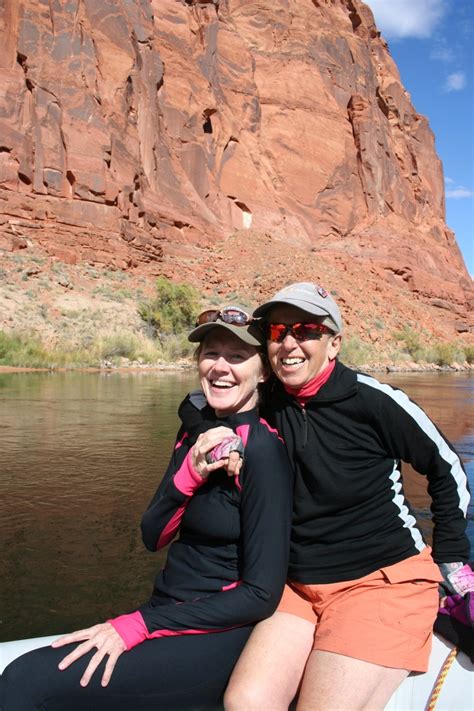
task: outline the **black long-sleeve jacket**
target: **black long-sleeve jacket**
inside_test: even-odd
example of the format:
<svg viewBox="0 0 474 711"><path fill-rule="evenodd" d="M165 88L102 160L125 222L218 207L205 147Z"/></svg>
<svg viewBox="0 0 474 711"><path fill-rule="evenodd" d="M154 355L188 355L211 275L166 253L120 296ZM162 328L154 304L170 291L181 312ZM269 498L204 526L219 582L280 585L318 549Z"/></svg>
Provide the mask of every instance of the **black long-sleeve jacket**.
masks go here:
<svg viewBox="0 0 474 711"><path fill-rule="evenodd" d="M195 438L181 428L170 464L142 520L142 535L147 548L155 550L167 545L179 531L179 538L171 543L165 565L156 578L152 599L135 612L110 621L122 637L128 649L148 638L219 631L258 621L272 614L280 598L287 572L293 485L292 472L284 445L274 431L253 410L230 416L218 422L235 430L243 439L246 447L244 464L237 480L230 478L224 470L213 472L206 481L194 471L191 464L191 446ZM201 431L216 424L215 420L201 427Z"/></svg>
<svg viewBox="0 0 474 711"><path fill-rule="evenodd" d="M338 363L329 379L303 409L277 381L263 411L265 418L276 426L284 440L295 469L295 493L289 569L289 579L308 584L328 583L355 579L416 554L426 546L404 492L401 471L401 460L410 463L416 471L427 477L434 525L433 538L433 557L437 563L468 560L470 547L466 532L466 516L469 499L467 477L456 451L419 406L402 391Z"/></svg>

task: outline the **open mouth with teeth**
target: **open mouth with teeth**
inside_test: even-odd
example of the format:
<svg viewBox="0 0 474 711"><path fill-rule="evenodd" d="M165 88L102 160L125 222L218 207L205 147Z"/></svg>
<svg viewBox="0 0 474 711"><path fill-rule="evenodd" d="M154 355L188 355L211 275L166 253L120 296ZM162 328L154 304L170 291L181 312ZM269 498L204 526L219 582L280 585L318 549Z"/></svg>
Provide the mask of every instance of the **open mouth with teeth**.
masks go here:
<svg viewBox="0 0 474 711"><path fill-rule="evenodd" d="M305 362L306 359L301 357L286 357L288 358L283 358L282 357L281 362L284 367L288 367L295 368L301 365Z"/></svg>
<svg viewBox="0 0 474 711"><path fill-rule="evenodd" d="M228 382L229 381L215 380L211 380L210 383L213 388L215 388L225 390L234 387L234 383Z"/></svg>

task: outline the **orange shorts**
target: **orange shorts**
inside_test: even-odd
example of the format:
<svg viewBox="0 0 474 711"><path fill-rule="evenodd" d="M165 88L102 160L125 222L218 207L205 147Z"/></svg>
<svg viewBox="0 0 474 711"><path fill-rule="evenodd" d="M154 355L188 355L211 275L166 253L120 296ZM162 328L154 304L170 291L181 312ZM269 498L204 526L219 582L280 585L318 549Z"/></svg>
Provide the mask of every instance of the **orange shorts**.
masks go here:
<svg viewBox="0 0 474 711"><path fill-rule="evenodd" d="M328 651L363 660L383 666L421 672L427 671L431 645L433 625L439 605L438 584L442 579L438 566L432 561L430 548L426 547L421 553L391 566L387 566L359 579L331 584L312 585L290 582L285 588L278 611L292 614L307 620L315 625L314 649Z"/></svg>

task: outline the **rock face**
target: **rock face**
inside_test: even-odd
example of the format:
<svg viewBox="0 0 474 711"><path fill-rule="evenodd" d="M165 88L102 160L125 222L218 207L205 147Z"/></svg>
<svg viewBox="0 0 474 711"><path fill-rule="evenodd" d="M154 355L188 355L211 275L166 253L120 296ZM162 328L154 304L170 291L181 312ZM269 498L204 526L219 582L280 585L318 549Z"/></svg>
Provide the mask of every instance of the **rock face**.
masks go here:
<svg viewBox="0 0 474 711"><path fill-rule="evenodd" d="M380 309L385 296L402 311L416 302L428 320L459 334L472 329L467 310L473 287L452 233L445 224L443 173L427 120L416 113L368 7L359 0L80 0L3 0L0 18L3 50L0 54L0 247L11 251L36 246L63 263L89 262L150 274L166 274L222 293L239 287L263 295L290 278L319 278L346 293L347 315L378 292Z"/></svg>

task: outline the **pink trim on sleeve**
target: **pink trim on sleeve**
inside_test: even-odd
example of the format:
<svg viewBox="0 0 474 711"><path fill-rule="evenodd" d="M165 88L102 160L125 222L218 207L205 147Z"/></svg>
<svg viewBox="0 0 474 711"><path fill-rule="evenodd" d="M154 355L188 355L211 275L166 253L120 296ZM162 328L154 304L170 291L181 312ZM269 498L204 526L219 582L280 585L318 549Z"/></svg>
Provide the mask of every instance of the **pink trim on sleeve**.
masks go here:
<svg viewBox="0 0 474 711"><path fill-rule="evenodd" d="M194 469L192 465L192 450L190 450L187 455L178 471L174 476L174 483L177 489L186 496L190 496L201 486L205 483L206 479L200 476Z"/></svg>
<svg viewBox="0 0 474 711"><path fill-rule="evenodd" d="M245 425L241 425L236 428L237 434L241 437L244 447L247 445L248 438L250 429L250 425L246 424ZM240 476L238 475L234 477L235 483L240 492L242 490L242 486L240 482ZM245 460L245 454L244 457Z"/></svg>
<svg viewBox="0 0 474 711"><path fill-rule="evenodd" d="M175 446L175 450L181 447L188 436L188 433L184 433L181 439L177 442Z"/></svg>
<svg viewBox="0 0 474 711"><path fill-rule="evenodd" d="M242 584L242 580L238 580L222 587L221 589L222 591L226 591L237 588L238 587Z"/></svg>
<svg viewBox="0 0 474 711"><path fill-rule="evenodd" d="M183 494L189 497L201 486L205 483L206 479L201 477L192 466L191 451L189 451L180 468L174 476L173 482L177 489ZM179 527L186 507L188 502L186 500L177 510L168 522L162 531L157 542L156 550L159 550L166 546L174 537Z"/></svg>
<svg viewBox="0 0 474 711"><path fill-rule="evenodd" d="M140 612L137 611L133 613L122 615L116 618L110 619L108 621L115 629L125 643L127 651L139 644L148 638L149 634L143 618Z"/></svg>
<svg viewBox="0 0 474 711"><path fill-rule="evenodd" d="M128 651L147 639L154 639L164 637L170 637L191 634L207 634L213 632L220 632L232 629L232 627L226 628L219 630L197 630L193 629L173 630L164 629L149 633L143 618L140 612L137 611L133 613L122 615L116 618L108 620L120 636L124 642Z"/></svg>
<svg viewBox="0 0 474 711"><path fill-rule="evenodd" d="M241 438L244 445L245 447L247 444L250 429L250 425L249 424L245 424L237 427L236 430L237 433Z"/></svg>
<svg viewBox="0 0 474 711"><path fill-rule="evenodd" d="M186 507L187 500L175 513L172 517L168 522L163 530L160 535L156 546L156 550L159 550L167 546L169 542L173 539L179 527Z"/></svg>
<svg viewBox="0 0 474 711"><path fill-rule="evenodd" d="M260 423L264 425L269 431L277 435L279 439L283 442L285 441L283 439L276 428L271 427L265 419L261 417L260 419Z"/></svg>
<svg viewBox="0 0 474 711"><path fill-rule="evenodd" d="M174 630L158 630L152 634L148 635L148 639L152 639L166 637L171 637L185 635L191 635L206 634L224 632L234 628L230 627L228 628L224 628L217 630L196 630L192 629Z"/></svg>

